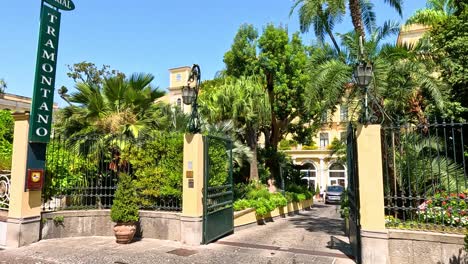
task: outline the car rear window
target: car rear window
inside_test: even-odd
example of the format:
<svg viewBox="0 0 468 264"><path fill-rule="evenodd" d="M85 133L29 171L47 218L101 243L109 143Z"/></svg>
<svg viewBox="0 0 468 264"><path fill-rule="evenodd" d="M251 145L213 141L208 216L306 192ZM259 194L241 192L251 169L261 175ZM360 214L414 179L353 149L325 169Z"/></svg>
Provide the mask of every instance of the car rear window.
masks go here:
<svg viewBox="0 0 468 264"><path fill-rule="evenodd" d="M330 192L341 192L343 191L343 187L341 186L329 186L328 188L327 186L327 191Z"/></svg>

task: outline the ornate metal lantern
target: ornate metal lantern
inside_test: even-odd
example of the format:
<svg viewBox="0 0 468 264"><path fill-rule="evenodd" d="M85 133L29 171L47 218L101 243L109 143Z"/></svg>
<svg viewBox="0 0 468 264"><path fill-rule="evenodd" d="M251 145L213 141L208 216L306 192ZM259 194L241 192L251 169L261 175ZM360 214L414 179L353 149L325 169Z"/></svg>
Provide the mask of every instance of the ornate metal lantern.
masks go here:
<svg viewBox="0 0 468 264"><path fill-rule="evenodd" d="M194 88L192 88L189 86L184 86L182 89L182 95L183 103L186 105L192 105L195 101L197 98L197 93Z"/></svg>
<svg viewBox="0 0 468 264"><path fill-rule="evenodd" d="M201 132L200 125L200 121L198 113L198 103L197 105L198 94L201 82L201 73L199 65L195 64L192 67L189 77L187 81L187 85L182 88L182 95L183 103L187 105L192 105L192 111L189 122L189 131L194 134ZM194 87L190 86L194 84Z"/></svg>
<svg viewBox="0 0 468 264"><path fill-rule="evenodd" d="M353 75L357 85L362 88L366 88L370 83L373 77L373 67L371 63L369 62L361 62L356 65L356 68Z"/></svg>

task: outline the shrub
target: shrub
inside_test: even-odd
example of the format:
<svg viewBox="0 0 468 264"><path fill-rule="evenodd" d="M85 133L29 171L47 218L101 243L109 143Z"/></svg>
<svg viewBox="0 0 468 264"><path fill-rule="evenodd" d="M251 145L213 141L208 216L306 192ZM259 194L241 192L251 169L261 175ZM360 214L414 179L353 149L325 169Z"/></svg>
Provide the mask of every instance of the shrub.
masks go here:
<svg viewBox="0 0 468 264"><path fill-rule="evenodd" d="M296 193L292 192L287 192L286 191L285 196L288 202L298 202L299 200Z"/></svg>
<svg viewBox="0 0 468 264"><path fill-rule="evenodd" d="M342 196L341 195L340 213L341 218L348 218L349 216L349 209L350 211L349 204L349 200L347 190L345 189Z"/></svg>
<svg viewBox="0 0 468 264"><path fill-rule="evenodd" d="M251 200L241 199L236 201L233 204L234 211L240 211L249 208L251 208Z"/></svg>
<svg viewBox="0 0 468 264"><path fill-rule="evenodd" d="M87 154L80 154L71 147L67 145L65 141L61 141L57 139L53 139L50 144L47 151L46 158L47 163L45 180L42 195L46 201L57 195L66 194L71 194L74 189L78 187L85 187L89 186L89 178L93 178L95 181L95 176L97 173L97 162L93 162L86 158Z"/></svg>
<svg viewBox="0 0 468 264"><path fill-rule="evenodd" d="M12 150L13 137L14 123L13 118L10 111L4 110L0 110L0 170L10 170L11 166Z"/></svg>
<svg viewBox="0 0 468 264"><path fill-rule="evenodd" d="M271 201L274 203L275 207L282 207L286 206L288 202L286 198L281 194L280 193L276 193L271 195L270 200Z"/></svg>
<svg viewBox="0 0 468 264"><path fill-rule="evenodd" d="M251 204L256 210L256 214L260 216L264 216L268 214L268 213L272 211L276 208L275 204L271 201L265 198L260 198L256 200L252 200Z"/></svg>
<svg viewBox="0 0 468 264"><path fill-rule="evenodd" d="M124 159L129 160L136 178L134 182L139 194L141 194L138 199L139 203L142 207L151 206L155 203L158 198L171 197L182 198L183 158L183 134L174 132L155 132L152 139L142 141L138 147L133 147L128 153L124 153L126 157Z"/></svg>
<svg viewBox="0 0 468 264"><path fill-rule="evenodd" d="M271 195L269 191L266 187L262 186L261 188L255 189L250 190L246 195L247 198L250 199L254 200L262 198L267 199L269 199Z"/></svg>
<svg viewBox="0 0 468 264"><path fill-rule="evenodd" d="M297 197L298 201L302 201L306 200L306 195L302 193L298 194L297 193Z"/></svg>
<svg viewBox="0 0 468 264"><path fill-rule="evenodd" d="M302 148L302 150L314 150L318 149L318 147L314 145L310 146L311 145L303 145Z"/></svg>
<svg viewBox="0 0 468 264"><path fill-rule="evenodd" d="M137 222L139 219L139 215L138 202L136 190L133 182L131 178L128 174L121 173L119 176L119 183L116 191L115 196L111 210L111 218L113 222L120 223L128 223Z"/></svg>

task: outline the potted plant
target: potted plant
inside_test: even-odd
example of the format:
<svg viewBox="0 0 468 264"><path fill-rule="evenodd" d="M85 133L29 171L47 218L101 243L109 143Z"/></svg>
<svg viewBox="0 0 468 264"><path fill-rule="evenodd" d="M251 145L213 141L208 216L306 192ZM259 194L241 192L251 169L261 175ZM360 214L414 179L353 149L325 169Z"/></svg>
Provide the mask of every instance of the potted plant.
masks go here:
<svg viewBox="0 0 468 264"><path fill-rule="evenodd" d="M128 174L121 173L119 176L119 181L111 209L111 220L117 224L114 227L114 231L116 238L116 242L120 244L126 244L131 242L136 232L137 224L139 220L139 210L137 200L136 191L131 178Z"/></svg>
<svg viewBox="0 0 468 264"><path fill-rule="evenodd" d="M318 201L320 198L320 189L318 185L317 184L315 191L315 197Z"/></svg>

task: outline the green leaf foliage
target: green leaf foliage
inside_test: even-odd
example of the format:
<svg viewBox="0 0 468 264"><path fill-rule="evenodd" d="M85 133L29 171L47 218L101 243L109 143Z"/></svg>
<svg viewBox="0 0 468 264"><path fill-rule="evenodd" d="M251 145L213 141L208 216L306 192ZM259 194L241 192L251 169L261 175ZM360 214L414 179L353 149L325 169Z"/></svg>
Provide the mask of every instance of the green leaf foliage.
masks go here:
<svg viewBox="0 0 468 264"><path fill-rule="evenodd" d="M6 110L0 110L0 170L9 170L11 167L12 149L13 137L14 123L13 118L10 111Z"/></svg>
<svg viewBox="0 0 468 264"><path fill-rule="evenodd" d="M98 172L97 163L93 157L87 155L86 153L77 151L77 149L66 142L58 139L53 139L48 146L46 157L47 162L45 182L43 189L43 199L48 200L56 195L67 194L78 194L82 190L77 190L77 188L89 186L90 181L96 180L97 170ZM106 182L105 177L109 177L109 175L100 175L100 180Z"/></svg>
<svg viewBox="0 0 468 264"><path fill-rule="evenodd" d="M119 183L116 191L115 196L111 210L111 218L113 222L120 223L131 223L138 222L139 218L139 214L138 201L136 189L134 183L129 175L123 173L119 175Z"/></svg>
<svg viewBox="0 0 468 264"><path fill-rule="evenodd" d="M183 134L178 132L153 132L152 137L146 140L142 141L126 153L124 153L124 159L129 160L135 175L134 184L138 191L139 195L138 201L140 205L144 207L153 205L157 198L166 197L182 197L183 154Z"/></svg>

